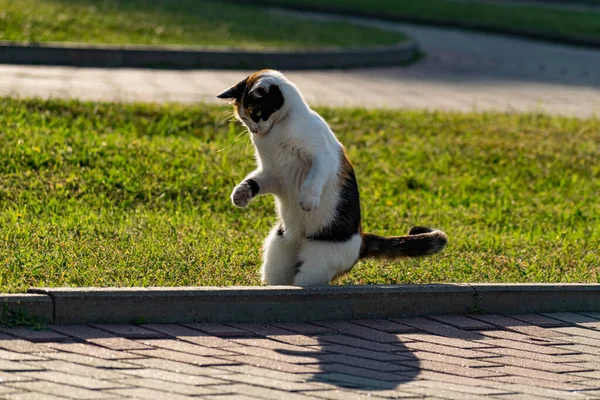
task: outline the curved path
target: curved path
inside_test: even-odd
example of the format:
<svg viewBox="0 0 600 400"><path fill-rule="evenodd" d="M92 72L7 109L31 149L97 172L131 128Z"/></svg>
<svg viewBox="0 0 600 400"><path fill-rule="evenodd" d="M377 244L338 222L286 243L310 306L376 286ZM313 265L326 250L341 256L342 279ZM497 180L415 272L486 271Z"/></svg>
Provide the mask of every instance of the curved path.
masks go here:
<svg viewBox="0 0 600 400"><path fill-rule="evenodd" d="M550 113L583 117L600 113L600 51L539 42L498 35L393 23L369 22L386 28L406 31L419 42L426 55L422 61L408 67L377 68L371 69L285 72L297 84L311 103L321 105L452 110L542 111ZM249 71L218 71L212 70L178 71L24 66L2 65L0 69L0 95L80 98L94 100L174 102L218 101L214 96L226 87L237 82L247 75Z"/></svg>

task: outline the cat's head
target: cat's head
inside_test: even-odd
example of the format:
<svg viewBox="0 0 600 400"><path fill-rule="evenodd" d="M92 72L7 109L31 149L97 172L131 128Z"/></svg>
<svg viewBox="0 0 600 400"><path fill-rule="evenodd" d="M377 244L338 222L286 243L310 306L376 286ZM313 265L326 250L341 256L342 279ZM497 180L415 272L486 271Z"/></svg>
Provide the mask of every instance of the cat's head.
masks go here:
<svg viewBox="0 0 600 400"><path fill-rule="evenodd" d="M284 96L280 87L287 82L284 76L280 72L272 70L261 70L249 76L235 85L229 88L217 96L218 98L231 100L236 117L255 135L266 136L271 130L273 126L281 117L284 105Z"/></svg>

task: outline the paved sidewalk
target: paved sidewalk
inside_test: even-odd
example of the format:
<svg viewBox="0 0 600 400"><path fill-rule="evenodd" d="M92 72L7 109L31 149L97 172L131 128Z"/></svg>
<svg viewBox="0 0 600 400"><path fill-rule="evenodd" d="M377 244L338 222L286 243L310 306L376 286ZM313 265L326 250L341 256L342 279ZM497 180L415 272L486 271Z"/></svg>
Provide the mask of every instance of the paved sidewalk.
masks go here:
<svg viewBox="0 0 600 400"><path fill-rule="evenodd" d="M350 70L308 71L286 72L297 84L311 103L319 105L454 110L538 111L583 117L600 113L600 51L569 47L503 36L403 24L375 23L377 25L405 31L418 41L427 55L423 61L407 67ZM180 71L82 68L0 65L0 95L53 97L111 101L190 102L217 102L216 94L245 77L249 71L220 71L210 70Z"/></svg>
<svg viewBox="0 0 600 400"><path fill-rule="evenodd" d="M200 398L221 400L232 399L301 399L416 398L471 399L487 398L504 399L571 399L600 398L600 314L557 313L542 315L510 315L445 316L384 321L379 320L262 325L258 324L125 325L54 326L45 331L32 331L25 328L0 329L0 399L115 399L119 398L170 399Z"/></svg>

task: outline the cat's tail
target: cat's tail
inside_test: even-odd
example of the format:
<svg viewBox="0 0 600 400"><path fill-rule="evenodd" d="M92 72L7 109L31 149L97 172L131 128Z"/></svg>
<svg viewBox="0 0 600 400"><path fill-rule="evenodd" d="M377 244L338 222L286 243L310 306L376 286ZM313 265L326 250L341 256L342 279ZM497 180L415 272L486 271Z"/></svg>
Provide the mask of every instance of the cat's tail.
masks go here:
<svg viewBox="0 0 600 400"><path fill-rule="evenodd" d="M430 255L437 253L443 250L447 244L448 240L447 235L442 231L425 227L412 227L407 236L385 237L367 233L363 233L363 241L360 254L360 258L366 258L371 257L392 259L406 257L418 257Z"/></svg>

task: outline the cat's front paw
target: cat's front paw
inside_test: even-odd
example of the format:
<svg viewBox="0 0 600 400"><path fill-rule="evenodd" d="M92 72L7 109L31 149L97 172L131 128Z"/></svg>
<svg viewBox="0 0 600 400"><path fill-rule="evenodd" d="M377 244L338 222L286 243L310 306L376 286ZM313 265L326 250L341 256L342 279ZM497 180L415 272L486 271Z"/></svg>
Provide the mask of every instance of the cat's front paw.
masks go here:
<svg viewBox="0 0 600 400"><path fill-rule="evenodd" d="M246 207L252 198L254 197L251 185L245 181L235 187L231 195L231 200L233 204L237 207L242 208Z"/></svg>
<svg viewBox="0 0 600 400"><path fill-rule="evenodd" d="M299 200L299 204L302 209L307 212L313 211L318 207L320 200L320 196L305 190L300 192Z"/></svg>

